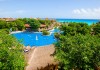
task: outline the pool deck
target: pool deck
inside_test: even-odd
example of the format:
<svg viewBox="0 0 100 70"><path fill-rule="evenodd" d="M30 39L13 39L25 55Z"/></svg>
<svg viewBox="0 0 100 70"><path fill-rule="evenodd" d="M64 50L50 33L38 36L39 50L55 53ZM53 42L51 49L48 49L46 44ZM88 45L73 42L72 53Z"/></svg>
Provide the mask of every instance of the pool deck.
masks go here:
<svg viewBox="0 0 100 70"><path fill-rule="evenodd" d="M40 69L41 67L45 67L49 64L57 64L57 62L55 61L53 56L50 55L53 54L55 50L54 45L48 45L48 46L34 47L31 48L30 51L25 53L25 58L27 62L27 67L26 65L25 70L37 70L37 68Z"/></svg>
<svg viewBox="0 0 100 70"><path fill-rule="evenodd" d="M22 31L13 31L9 34L14 34L24 32Z"/></svg>

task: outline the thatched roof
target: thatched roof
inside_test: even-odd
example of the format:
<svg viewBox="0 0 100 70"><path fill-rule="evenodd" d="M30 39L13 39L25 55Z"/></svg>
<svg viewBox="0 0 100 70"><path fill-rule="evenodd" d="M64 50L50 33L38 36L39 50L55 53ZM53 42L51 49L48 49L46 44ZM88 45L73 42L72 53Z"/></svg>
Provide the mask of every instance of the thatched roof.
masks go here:
<svg viewBox="0 0 100 70"><path fill-rule="evenodd" d="M46 27L46 25L45 24L41 24L40 27Z"/></svg>
<svg viewBox="0 0 100 70"><path fill-rule="evenodd" d="M0 20L5 20L7 22L15 21L17 19L13 18L0 18Z"/></svg>
<svg viewBox="0 0 100 70"><path fill-rule="evenodd" d="M28 28L31 26L29 24L25 24L25 27Z"/></svg>

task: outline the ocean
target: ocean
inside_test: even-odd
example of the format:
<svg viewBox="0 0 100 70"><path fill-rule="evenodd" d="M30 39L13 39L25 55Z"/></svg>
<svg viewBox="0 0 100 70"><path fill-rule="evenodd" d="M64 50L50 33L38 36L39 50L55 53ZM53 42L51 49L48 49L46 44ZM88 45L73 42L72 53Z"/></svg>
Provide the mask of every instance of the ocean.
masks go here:
<svg viewBox="0 0 100 70"><path fill-rule="evenodd" d="M75 22L79 23L77 22L88 23L86 24L90 25L94 23L96 23L100 21L99 19L56 19L57 22Z"/></svg>

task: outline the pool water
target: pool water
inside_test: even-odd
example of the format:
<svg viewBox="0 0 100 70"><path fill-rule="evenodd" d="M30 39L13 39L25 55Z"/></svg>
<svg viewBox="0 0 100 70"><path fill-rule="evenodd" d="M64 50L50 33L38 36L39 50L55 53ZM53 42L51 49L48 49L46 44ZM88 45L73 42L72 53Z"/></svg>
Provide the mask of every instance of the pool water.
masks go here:
<svg viewBox="0 0 100 70"><path fill-rule="evenodd" d="M23 41L21 43L26 46L29 46L27 45L32 46L43 46L52 44L56 42L57 41L54 36L54 32L58 32L58 29L55 29L50 31L51 34L47 36L43 35L41 32L37 33L31 32L22 32L13 34L17 39Z"/></svg>

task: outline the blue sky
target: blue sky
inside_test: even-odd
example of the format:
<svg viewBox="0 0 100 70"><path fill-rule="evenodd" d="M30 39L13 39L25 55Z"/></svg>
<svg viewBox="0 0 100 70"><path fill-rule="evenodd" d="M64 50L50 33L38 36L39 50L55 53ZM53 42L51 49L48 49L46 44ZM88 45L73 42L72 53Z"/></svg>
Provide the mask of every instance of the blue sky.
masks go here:
<svg viewBox="0 0 100 70"><path fill-rule="evenodd" d="M28 18L32 17L34 18L38 17L43 18L49 17L47 18L80 18L95 19L100 19L100 0L0 0L0 17L10 17L17 18L30 17Z"/></svg>

